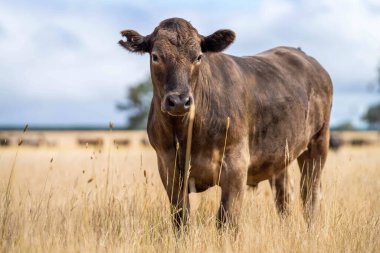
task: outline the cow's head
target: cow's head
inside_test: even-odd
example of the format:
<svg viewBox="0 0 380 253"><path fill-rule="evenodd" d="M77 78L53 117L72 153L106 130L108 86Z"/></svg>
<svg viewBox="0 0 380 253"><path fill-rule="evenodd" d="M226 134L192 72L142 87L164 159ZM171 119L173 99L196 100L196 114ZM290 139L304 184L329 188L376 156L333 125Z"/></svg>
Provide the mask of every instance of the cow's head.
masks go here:
<svg viewBox="0 0 380 253"><path fill-rule="evenodd" d="M179 18L172 18L163 21L155 29L151 35L143 36L133 30L125 30L120 33L127 39L125 41L120 39L119 44L131 52L150 54L150 62L151 76L155 92L154 96L158 96L161 102L161 110L173 116L183 116L188 112L194 100L193 95L194 88L199 76L199 70L202 63L202 53L220 52L229 46L235 40L235 35L233 31L229 30L219 30L212 34L206 37L198 34L197 30L188 22Z"/></svg>

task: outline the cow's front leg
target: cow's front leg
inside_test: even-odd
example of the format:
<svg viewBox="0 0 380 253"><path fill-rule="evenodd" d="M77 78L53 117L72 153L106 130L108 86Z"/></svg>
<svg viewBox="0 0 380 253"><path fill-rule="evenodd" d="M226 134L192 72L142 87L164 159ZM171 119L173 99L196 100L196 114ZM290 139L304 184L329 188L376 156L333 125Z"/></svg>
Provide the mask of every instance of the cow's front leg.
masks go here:
<svg viewBox="0 0 380 253"><path fill-rule="evenodd" d="M184 177L183 173L179 170L177 166L174 162L175 160L175 156L163 159L158 156L158 165L161 178L163 184L164 184L170 203L170 207L173 226L177 235L179 235L182 229L186 228L190 210L189 201L189 196L188 192L184 195L183 187L184 181ZM186 208L183 207L183 202L184 196L186 199ZM167 162L164 161L167 160Z"/></svg>
<svg viewBox="0 0 380 253"><path fill-rule="evenodd" d="M180 176L174 178L174 183L171 188L172 189L167 189L167 192L170 199L171 205L171 213L172 217L173 225L175 228L177 235L182 229L186 229L186 227L188 219L190 213L189 196L188 192L187 191L184 195L183 182L183 175L178 175ZM184 198L186 198L186 205L184 208Z"/></svg>
<svg viewBox="0 0 380 253"><path fill-rule="evenodd" d="M247 177L248 159L249 155L247 150L240 150L230 155L226 156L225 162L222 167L221 172L220 180L221 192L221 200L220 207L218 213L217 224L218 228L226 227L226 225L236 229L238 228L243 200L246 188Z"/></svg>

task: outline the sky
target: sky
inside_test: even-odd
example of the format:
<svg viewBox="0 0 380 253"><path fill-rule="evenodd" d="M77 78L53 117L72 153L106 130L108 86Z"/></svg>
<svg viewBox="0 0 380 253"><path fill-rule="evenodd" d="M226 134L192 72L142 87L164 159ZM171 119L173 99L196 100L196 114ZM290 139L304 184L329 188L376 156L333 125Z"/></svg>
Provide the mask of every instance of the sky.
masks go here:
<svg viewBox="0 0 380 253"><path fill-rule="evenodd" d="M149 76L149 56L129 53L116 44L121 39L119 31L126 29L133 29L144 35L150 34L161 20L172 17L180 17L190 21L202 35L208 35L221 28L227 28L235 31L237 35L235 42L227 49L225 53L241 56L254 54L281 45L298 47L318 60L330 74L334 85L334 98L331 122L336 125L349 120L359 126L364 127L361 117L369 106L380 100L380 95L369 91L369 87L377 82L376 70L380 64L380 0L360 0L280 1L269 0L255 1L182 1L168 0L164 1L86 0L77 1L71 0L1 0L0 5L0 126L10 125L53 126L91 125L106 127L111 120L117 127L126 123L126 114L116 110L116 104L125 98L127 88Z"/></svg>

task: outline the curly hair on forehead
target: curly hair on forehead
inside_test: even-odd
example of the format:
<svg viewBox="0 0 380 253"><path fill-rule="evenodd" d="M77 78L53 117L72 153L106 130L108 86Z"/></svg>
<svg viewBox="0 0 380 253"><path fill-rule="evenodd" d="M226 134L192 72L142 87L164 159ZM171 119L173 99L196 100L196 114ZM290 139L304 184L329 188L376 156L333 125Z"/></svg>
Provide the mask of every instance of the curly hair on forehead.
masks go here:
<svg viewBox="0 0 380 253"><path fill-rule="evenodd" d="M199 37L197 30L187 21L183 19L178 18L163 20L155 30L153 34L157 39L165 38L169 40L170 43L176 46L181 46L189 43L191 40Z"/></svg>
<svg viewBox="0 0 380 253"><path fill-rule="evenodd" d="M190 22L185 20L181 18L169 18L171 19L167 19L160 22L159 27L164 28L171 30L191 30L196 31L196 29L192 26Z"/></svg>

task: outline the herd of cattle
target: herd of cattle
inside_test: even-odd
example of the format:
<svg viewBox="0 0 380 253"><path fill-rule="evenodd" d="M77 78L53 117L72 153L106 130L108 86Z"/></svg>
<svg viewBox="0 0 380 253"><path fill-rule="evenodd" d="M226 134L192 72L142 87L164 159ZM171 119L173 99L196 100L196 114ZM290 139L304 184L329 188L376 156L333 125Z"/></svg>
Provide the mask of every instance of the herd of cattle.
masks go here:
<svg viewBox="0 0 380 253"><path fill-rule="evenodd" d="M43 136L39 136L27 138L23 138L22 143L16 138L12 137L4 136L0 134L0 147L10 147L19 145L19 142L22 146L35 147L54 147L59 146L58 142L53 140L48 139ZM366 146L376 144L376 141L372 140L365 139L360 137L347 138L343 138L340 133L333 132L330 137L330 150L334 151L338 151L341 147L346 146ZM76 137L76 144L80 147L85 147L90 146L97 147L101 147L105 144L105 140L101 137ZM136 140L132 140L128 138L120 138L112 140L115 147L130 147L132 143L136 142ZM138 144L145 147L150 146L149 141L146 137L142 137L141 139L137 140Z"/></svg>
<svg viewBox="0 0 380 253"><path fill-rule="evenodd" d="M345 145L358 146L367 146L375 144L378 141L366 139L358 137L356 137L349 139L348 138L344 139L340 134L336 133L332 133L330 137L329 144L329 149L333 151L338 151L341 147Z"/></svg>
<svg viewBox="0 0 380 253"><path fill-rule="evenodd" d="M8 147L20 145L25 146L38 148L39 147L54 147L59 146L59 142L48 139L43 136L39 136L27 138L27 137L23 138L22 141L14 137L6 137L0 135L0 147ZM89 146L101 148L105 145L106 141L104 138L98 137L77 137L75 141L77 146L82 147L87 147ZM133 142L137 141L126 138L119 138L111 140L113 144L116 148L121 147L129 147ZM148 138L144 137L139 140L137 140L138 144L145 147L150 145L149 144Z"/></svg>

